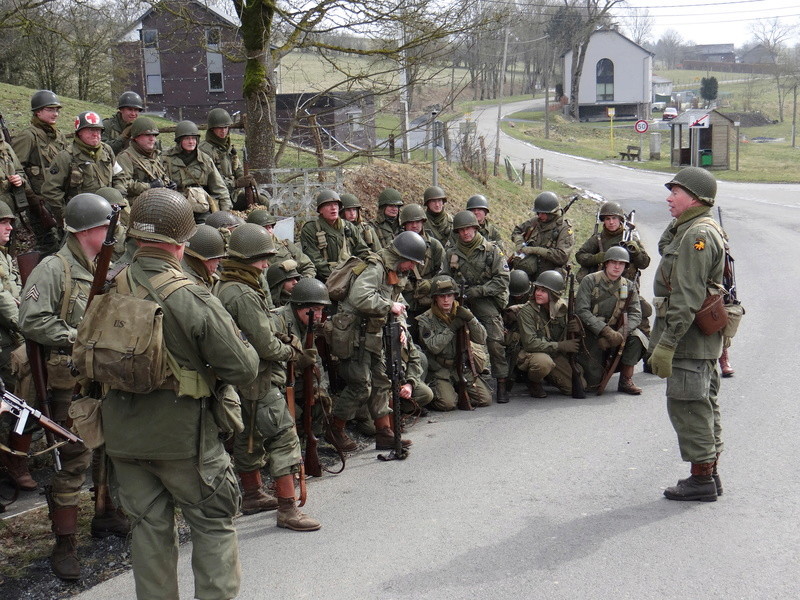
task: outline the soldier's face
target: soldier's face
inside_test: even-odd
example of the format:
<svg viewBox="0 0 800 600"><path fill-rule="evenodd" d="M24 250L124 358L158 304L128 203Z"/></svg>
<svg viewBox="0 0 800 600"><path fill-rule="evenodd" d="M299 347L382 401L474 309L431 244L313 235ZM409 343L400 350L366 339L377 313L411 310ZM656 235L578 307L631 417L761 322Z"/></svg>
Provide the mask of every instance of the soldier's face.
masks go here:
<svg viewBox="0 0 800 600"><path fill-rule="evenodd" d="M140 109L132 107L122 107L118 109L124 123L129 124L133 122L139 115L141 111Z"/></svg>
<svg viewBox="0 0 800 600"><path fill-rule="evenodd" d="M96 147L101 144L102 129L96 128L85 128L80 130L76 133L77 137L86 145L92 147Z"/></svg>
<svg viewBox="0 0 800 600"><path fill-rule="evenodd" d="M298 282L300 280L296 278L285 280L282 285L283 289L288 293L291 293Z"/></svg>
<svg viewBox="0 0 800 600"><path fill-rule="evenodd" d="M443 199L432 199L427 202L427 208L434 214L438 214L442 212L444 206L445 200Z"/></svg>
<svg viewBox="0 0 800 600"><path fill-rule="evenodd" d="M679 185L673 185L667 198L669 209L671 216L676 218L681 215L684 211L693 206L698 206L702 204L698 200Z"/></svg>
<svg viewBox="0 0 800 600"><path fill-rule="evenodd" d="M57 120L59 115L60 109L59 107L46 107L35 112L36 115L42 122L53 125L55 124Z"/></svg>
<svg viewBox="0 0 800 600"><path fill-rule="evenodd" d="M145 134L138 136L134 139L140 147L146 151L150 152L155 149L157 141L157 136L154 134Z"/></svg>
<svg viewBox="0 0 800 600"><path fill-rule="evenodd" d="M198 138L194 136L185 136L180 139L180 145L183 150L187 152L193 152L197 147L198 142Z"/></svg>
<svg viewBox="0 0 800 600"><path fill-rule="evenodd" d="M400 207L396 205L388 205L384 207L384 215L392 219L397 217L399 213Z"/></svg>
<svg viewBox="0 0 800 600"><path fill-rule="evenodd" d="M537 213L537 217L538 221L542 223L546 223L550 221L553 216L549 213Z"/></svg>
<svg viewBox="0 0 800 600"><path fill-rule="evenodd" d="M536 305L547 305L550 301L550 295L549 291L545 288L541 287L535 287L534 298Z"/></svg>
<svg viewBox="0 0 800 600"><path fill-rule="evenodd" d="M470 209L476 217L479 223L482 224L485 222L486 217L488 213L485 209L479 208L474 209Z"/></svg>
<svg viewBox="0 0 800 600"><path fill-rule="evenodd" d="M314 316L314 322L317 323L321 322L323 314L324 306L320 305L316 305L312 306L305 306L295 309L295 314L302 325L307 326L309 321L309 311L312 311Z"/></svg>
<svg viewBox="0 0 800 600"><path fill-rule="evenodd" d="M107 224L95 227L75 234L79 241L87 256L90 260L94 260L102 247L107 235L107 231L109 226Z"/></svg>
<svg viewBox="0 0 800 600"><path fill-rule="evenodd" d="M4 245L8 243L12 232L14 223L13 219L9 218L0 219L0 245Z"/></svg>
<svg viewBox="0 0 800 600"><path fill-rule="evenodd" d="M214 135L221 139L225 139L228 135L229 129L228 127L216 127L211 129Z"/></svg>
<svg viewBox="0 0 800 600"><path fill-rule="evenodd" d="M338 219L339 215L339 202L327 202L318 208L319 213L326 222L333 223Z"/></svg>
<svg viewBox="0 0 800 600"><path fill-rule="evenodd" d="M469 243L475 238L477 231L477 227L464 227L457 230L458 236L461 242L465 243Z"/></svg>
<svg viewBox="0 0 800 600"><path fill-rule="evenodd" d="M613 281L615 281L620 278L620 277L627 266L627 263L620 261L610 260L605 262L605 271L607 276Z"/></svg>
<svg viewBox="0 0 800 600"><path fill-rule="evenodd" d="M421 234L423 230L424 221L414 221L406 222L403 227L405 231L412 231Z"/></svg>
<svg viewBox="0 0 800 600"><path fill-rule="evenodd" d="M617 216L611 215L607 215L602 217L604 228L611 233L616 232L620 228L621 224L621 219Z"/></svg>
<svg viewBox="0 0 800 600"><path fill-rule="evenodd" d="M434 296L434 300L438 308L444 312L449 313L452 309L455 299L455 294L445 294L441 295Z"/></svg>
<svg viewBox="0 0 800 600"><path fill-rule="evenodd" d="M399 275L405 275L412 272L417 263L407 260L399 262L395 270Z"/></svg>
<svg viewBox="0 0 800 600"><path fill-rule="evenodd" d="M221 259L217 258L213 259L205 260L204 263L209 275L213 275L216 272Z"/></svg>
<svg viewBox="0 0 800 600"><path fill-rule="evenodd" d="M359 208L346 208L343 212L344 219L351 222L355 222L358 220L359 212Z"/></svg>

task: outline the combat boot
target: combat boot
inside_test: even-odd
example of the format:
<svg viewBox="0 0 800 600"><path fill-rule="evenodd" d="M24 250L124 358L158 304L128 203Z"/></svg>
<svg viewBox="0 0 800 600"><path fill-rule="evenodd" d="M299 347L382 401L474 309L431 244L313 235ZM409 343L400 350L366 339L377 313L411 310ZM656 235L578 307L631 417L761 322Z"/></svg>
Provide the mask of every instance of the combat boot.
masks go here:
<svg viewBox="0 0 800 600"><path fill-rule="evenodd" d="M21 490L26 491L32 491L37 489L38 485L31 475L28 468L28 460L27 453L30 447L32 435L30 434L21 435L11 432L9 436L8 444L10 449L27 454L24 456L16 455L5 452L0 452L0 462L7 471L17 487Z"/></svg>
<svg viewBox="0 0 800 600"><path fill-rule="evenodd" d="M343 452L351 452L357 450L357 444L345 433L344 429L346 422L336 416L332 417L329 429L325 432L325 439L330 443Z"/></svg>
<svg viewBox="0 0 800 600"><path fill-rule="evenodd" d="M77 525L77 506L51 508L50 516L52 523L52 529L56 536L56 542L50 557L50 561L53 572L58 577L65 580L76 580L81 578L81 570L77 552L77 541L76 537Z"/></svg>
<svg viewBox="0 0 800 600"><path fill-rule="evenodd" d="M253 514L261 512L274 510L278 508L278 499L265 491L262 486L262 480L260 470L253 471L243 472L239 473L242 482L243 490L242 513L246 515Z"/></svg>
<svg viewBox="0 0 800 600"><path fill-rule="evenodd" d="M296 531L314 531L321 528L321 523L300 511L296 504L294 493L294 476L291 474L276 478L275 482L278 499L277 522L278 527L290 529Z"/></svg>
<svg viewBox="0 0 800 600"><path fill-rule="evenodd" d="M529 381L528 384L528 392L531 397L536 398L546 398L547 394L544 389L542 385L541 381L537 382Z"/></svg>
<svg viewBox="0 0 800 600"><path fill-rule="evenodd" d="M633 365L621 365L619 378L618 391L621 392L632 395L639 395L642 393L642 389L634 384L632 377L633 377L634 367Z"/></svg>
<svg viewBox="0 0 800 600"><path fill-rule="evenodd" d="M719 359L720 368L721 368L722 377L730 377L734 375L735 371L731 365L729 361L728 353L728 349L724 348L722 354Z"/></svg>
<svg viewBox="0 0 800 600"><path fill-rule="evenodd" d="M505 378L497 378L496 393L496 403L509 403L509 391L507 388L507 382Z"/></svg>
<svg viewBox="0 0 800 600"><path fill-rule="evenodd" d="M712 502L717 500L717 489L714 480L712 476L714 463L692 463L691 468L691 475L688 479L679 480L676 486L670 487L664 490L664 496L671 500Z"/></svg>
<svg viewBox="0 0 800 600"><path fill-rule="evenodd" d="M376 442L376 450L392 450L395 446L395 434L391 427L390 415L386 415L375 420L376 434L375 438ZM412 444L411 440L403 439L401 442L403 448L407 448Z"/></svg>
<svg viewBox="0 0 800 600"><path fill-rule="evenodd" d="M723 488L717 467L720 454L717 452L717 460L713 463L712 478L716 486L717 496L723 495ZM679 480L678 485L686 484L688 478L683 480Z"/></svg>

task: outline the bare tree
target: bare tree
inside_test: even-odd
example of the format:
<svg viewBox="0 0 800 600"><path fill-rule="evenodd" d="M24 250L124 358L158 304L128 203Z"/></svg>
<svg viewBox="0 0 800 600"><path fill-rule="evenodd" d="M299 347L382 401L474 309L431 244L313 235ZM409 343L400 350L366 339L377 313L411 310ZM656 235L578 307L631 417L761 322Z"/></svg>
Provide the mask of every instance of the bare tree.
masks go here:
<svg viewBox="0 0 800 600"><path fill-rule="evenodd" d="M792 85L786 85L786 79L791 77L790 55L785 43L794 35L796 27L784 21L775 18L769 20L757 21L750 26L750 30L757 42L766 48L771 56L775 65L773 76L778 97L778 103L779 119L782 124L784 120L784 107L786 96Z"/></svg>
<svg viewBox="0 0 800 600"><path fill-rule="evenodd" d="M656 44L656 55L659 61L668 69L673 69L682 61L683 50L685 46L683 39L678 32L672 29L668 29L663 34Z"/></svg>
<svg viewBox="0 0 800 600"><path fill-rule="evenodd" d="M648 42L652 33L653 23L653 18L651 17L648 9L638 8L628 8L627 23L625 29L632 40L639 45L643 45Z"/></svg>

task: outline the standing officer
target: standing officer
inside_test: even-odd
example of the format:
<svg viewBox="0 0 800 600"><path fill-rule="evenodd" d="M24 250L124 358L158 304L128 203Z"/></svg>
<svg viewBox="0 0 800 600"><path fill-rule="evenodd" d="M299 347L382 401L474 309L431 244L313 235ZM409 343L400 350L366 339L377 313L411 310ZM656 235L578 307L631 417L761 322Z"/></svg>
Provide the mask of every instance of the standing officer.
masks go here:
<svg viewBox="0 0 800 600"><path fill-rule="evenodd" d="M454 246L447 248L445 259L445 273L453 277L459 285L466 284L466 307L470 309L486 330L492 375L497 379L497 403L508 403L507 378L509 374L509 367L506 355L504 327L501 312L506 307L509 295L509 268L501 249L478 233L479 225L474 213L465 210L457 213L453 219L453 230L458 238Z"/></svg>
<svg viewBox="0 0 800 600"><path fill-rule="evenodd" d="M298 531L312 531L322 527L319 522L298 510L295 501L295 474L299 472L302 460L299 441L294 422L288 410L283 390L286 378L283 361L294 360L300 369L316 362L316 349L304 350L296 337L283 343L276 335L265 293L261 286L261 277L275 251L271 237L263 227L247 223L232 231L228 249L228 258L222 262L219 281L214 288L214 292L257 352L260 360L258 377L250 386L239 386L245 431L235 436L233 453L235 466L241 477L244 491L243 513L249 514L277 508L277 526ZM278 500L263 492L260 469L268 462Z"/></svg>
<svg viewBox="0 0 800 600"><path fill-rule="evenodd" d="M466 209L473 213L478 221L479 225L479 232L485 239L502 245L502 239L499 229L492 223L488 217L489 211L489 200L483 195L478 194L470 197L467 202Z"/></svg>
<svg viewBox="0 0 800 600"><path fill-rule="evenodd" d="M112 187L113 175L120 171L115 162L115 155L109 145L101 141L103 126L99 115L91 111L79 113L75 120L75 136L71 146L59 152L53 160L50 167L45 173L45 179L41 189L42 196L46 199L49 210L60 224L63 220L64 209L75 195L87 192L95 192L102 187Z"/></svg>
<svg viewBox="0 0 800 600"><path fill-rule="evenodd" d="M186 241L196 231L191 207L178 192L163 188L146 190L132 205L130 235L140 246L130 266L116 277L118 282L125 277L134 291L146 285L159 294L163 310L164 346L180 368L179 378L171 374L160 388L140 395L110 388L102 404L102 420L107 453L111 458L122 504L136 525L132 528L131 553L137 598L178 598L177 560L178 543L175 519L178 507L191 531L195 596L199 598L233 598L238 594L241 574L237 538L232 519L240 506L240 494L229 458L218 435L218 428L211 411L212 391L218 380L231 385L247 385L256 377L258 365L256 353L238 331L219 301L202 287L189 283L179 265Z"/></svg>
<svg viewBox="0 0 800 600"><path fill-rule="evenodd" d="M248 186L256 186L256 182L252 175L244 176L244 170L236 149L233 145L230 136L230 128L234 122L227 111L221 108L215 108L208 112L207 121L207 128L204 140L200 142L199 149L210 156L225 182L232 202L236 202L236 188L244 188ZM247 206L240 206L241 210Z"/></svg>
<svg viewBox="0 0 800 600"><path fill-rule="evenodd" d="M348 193L340 194L342 205L342 217L346 220L356 225L370 251L375 252L383 248L373 228L370 223L363 221L361 213L362 205L355 195Z"/></svg>
<svg viewBox="0 0 800 600"><path fill-rule="evenodd" d="M537 216L515 227L512 233L512 241L516 244L517 252L513 260L513 268L522 269L534 280L545 270L558 270L563 273L563 267L568 263L574 244L573 230L568 220L563 217L558 196L552 192L547 191L539 194L534 201L533 211Z"/></svg>
<svg viewBox="0 0 800 600"><path fill-rule="evenodd" d="M396 235L402 230L398 218L400 210L404 203L401 194L396 190L392 188L386 188L379 193L378 201L377 216L371 225L381 247L385 247L389 246Z"/></svg>
<svg viewBox="0 0 800 600"><path fill-rule="evenodd" d="M663 234L659 245L662 257L654 283L656 320L651 341L652 354L649 360L653 373L662 378L667 378L667 410L677 435L682 459L691 463L691 476L666 489L663 495L672 500L715 501L722 488L717 471L717 462L723 446L717 397L720 380L716 365L722 350L722 332L705 336L693 319L711 289L721 288L724 266L724 241L719 227L710 216L717 189L717 182L710 173L700 167L688 167L681 170L666 185L670 192L666 200L673 220Z"/></svg>
<svg viewBox="0 0 800 600"><path fill-rule="evenodd" d="M110 146L115 155L120 153L127 147L131 138L130 129L132 124L144 109L143 100L138 93L131 91L125 91L120 96L118 102L118 112L112 117L102 120L102 141Z"/></svg>
<svg viewBox="0 0 800 600"><path fill-rule="evenodd" d="M40 196L46 172L57 154L69 146L63 133L55 126L62 106L56 94L48 90L41 90L34 93L31 99L31 109L32 113L31 124L14 137L12 145L17 156L23 167L33 193L39 197L39 201L44 208L45 200ZM41 215L36 209L30 209L26 215L27 223L36 237L37 249L44 253L52 253L58 249L57 235L52 228L43 223Z"/></svg>
<svg viewBox="0 0 800 600"><path fill-rule="evenodd" d="M447 196L445 192L441 187L435 186L431 186L424 191L423 198L423 203L426 208L427 221L425 226L428 233L435 238L446 248L451 241L451 237L453 229L453 217L444 210L444 207L447 202Z"/></svg>
<svg viewBox="0 0 800 600"><path fill-rule="evenodd" d="M70 370L72 346L76 339L77 327L83 317L93 277L94 261L104 242L112 209L105 199L95 194L85 193L74 197L65 210L66 242L57 254L46 257L31 273L22 294L19 317L20 328L25 337L41 345L46 359L48 385L52 394L52 419L63 424L67 422L68 411L76 381ZM76 540L79 493L85 480L85 473L92 461L92 452L81 443L68 443L60 448L62 468L54 474L47 496L56 542L51 557L51 566L57 576L68 581L81 577ZM91 526L92 535L99 538L114 535L125 537L129 530L127 520L115 510L110 498L106 500L107 513L94 515Z"/></svg>
<svg viewBox="0 0 800 600"><path fill-rule="evenodd" d="M357 226L339 217L342 204L338 193L332 190L324 189L316 195L316 202L318 217L307 222L302 227L300 236L302 250L311 260L316 268L318 279L325 282L330 274L332 269L340 262L354 255L364 257L368 254L369 250L358 230Z"/></svg>

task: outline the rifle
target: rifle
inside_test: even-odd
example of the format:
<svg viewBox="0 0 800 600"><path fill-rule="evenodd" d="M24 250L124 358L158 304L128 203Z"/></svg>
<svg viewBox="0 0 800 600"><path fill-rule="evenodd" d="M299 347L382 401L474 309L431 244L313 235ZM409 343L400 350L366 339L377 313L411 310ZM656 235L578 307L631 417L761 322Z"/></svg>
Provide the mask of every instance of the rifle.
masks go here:
<svg viewBox="0 0 800 600"><path fill-rule="evenodd" d="M725 238L724 243L725 258L722 282L726 304L740 304L737 295L737 288L734 265L735 261L730 252L729 246ZM720 227L724 230L721 206L718 206L718 212Z"/></svg>
<svg viewBox="0 0 800 600"><path fill-rule="evenodd" d="M314 365L310 365L303 370L303 392L304 398L303 421L303 428L306 440L305 463L307 473L315 477L321 477L322 471L318 451L318 441L313 430L313 408L315 404L315 386ZM307 313L308 319L304 348L309 349L315 347L314 319L315 314L313 309L309 309Z"/></svg>
<svg viewBox="0 0 800 600"><path fill-rule="evenodd" d="M23 181L23 184L19 186L11 185L9 190L14 202L17 214L29 208L28 197L26 193L26 187ZM10 146L12 142L12 137L2 114L0 114L0 130L6 143Z"/></svg>
<svg viewBox="0 0 800 600"><path fill-rule="evenodd" d="M401 432L402 428L401 417L401 401L400 392L401 382L404 378L404 371L401 353L401 325L395 314L390 312L386 323L383 327L383 342L386 359L387 376L391 383L392 412L394 435L394 449L387 455L379 454L377 458L384 461L395 460L405 460L410 452L402 446Z"/></svg>
<svg viewBox="0 0 800 600"><path fill-rule="evenodd" d="M467 371L471 374L474 381L478 374L475 366L471 343L469 330L466 324L456 333L456 371L458 380L457 391L458 398L457 407L460 410L464 410L469 411L474 409L470 400L468 389L470 385L467 376ZM466 299L466 284L463 280L459 289L459 304L465 305Z"/></svg>
<svg viewBox="0 0 800 600"><path fill-rule="evenodd" d="M246 206L245 210L250 208L257 204L258 200L258 193L256 187L251 184L244 188ZM243 147L243 175L247 177L250 173L248 155L246 147Z"/></svg>
<svg viewBox="0 0 800 600"><path fill-rule="evenodd" d="M286 395L287 408L292 420L293 425L296 432L296 413L295 390L295 362L291 360L287 362L287 372ZM304 464L301 459L299 475L300 492L298 506L304 506L307 498L307 493ZM288 335L292 336L292 328L291 323L288 323Z"/></svg>
<svg viewBox="0 0 800 600"><path fill-rule="evenodd" d="M576 201L580 199L580 195L575 194L570 200L564 207L562 210L562 217Z"/></svg>
<svg viewBox="0 0 800 600"><path fill-rule="evenodd" d="M26 338L26 351L31 371L36 397L42 413L47 419L51 420L51 413L52 395L48 392L47 379L47 372L42 348L38 343ZM23 288L26 284L29 276L44 256L39 251L31 251L17 256L18 267ZM52 447L55 472L61 470L60 454L52 431L45 429L45 434L47 445Z"/></svg>
<svg viewBox="0 0 800 600"><path fill-rule="evenodd" d="M572 397L576 399L584 399L586 396L582 376L577 364L577 353L572 353L567 356L571 371L571 383ZM571 265L568 264L566 269L568 274L568 298L567 321L567 327L576 318L575 313L575 276L571 272ZM567 339L574 339L580 336L578 333L572 334L567 331Z"/></svg>
<svg viewBox="0 0 800 600"><path fill-rule="evenodd" d="M622 332L623 338L622 342L613 354L605 362L605 366L604 373L597 390L597 396L602 395L611 377L616 371L627 341L630 332L628 328L628 317L627 312L633 296L632 292L638 288L639 273L638 272L628 288L627 296L617 319L613 325L609 323L612 328Z"/></svg>
<svg viewBox="0 0 800 600"><path fill-rule="evenodd" d="M0 414L8 413L12 415L17 419L13 431L21 436L29 418L32 418L44 428L52 434L58 435L66 440L57 443L58 447L68 442L77 443L82 443L82 439L67 429L63 427L29 405L22 399L9 392L3 388L0 400Z"/></svg>

